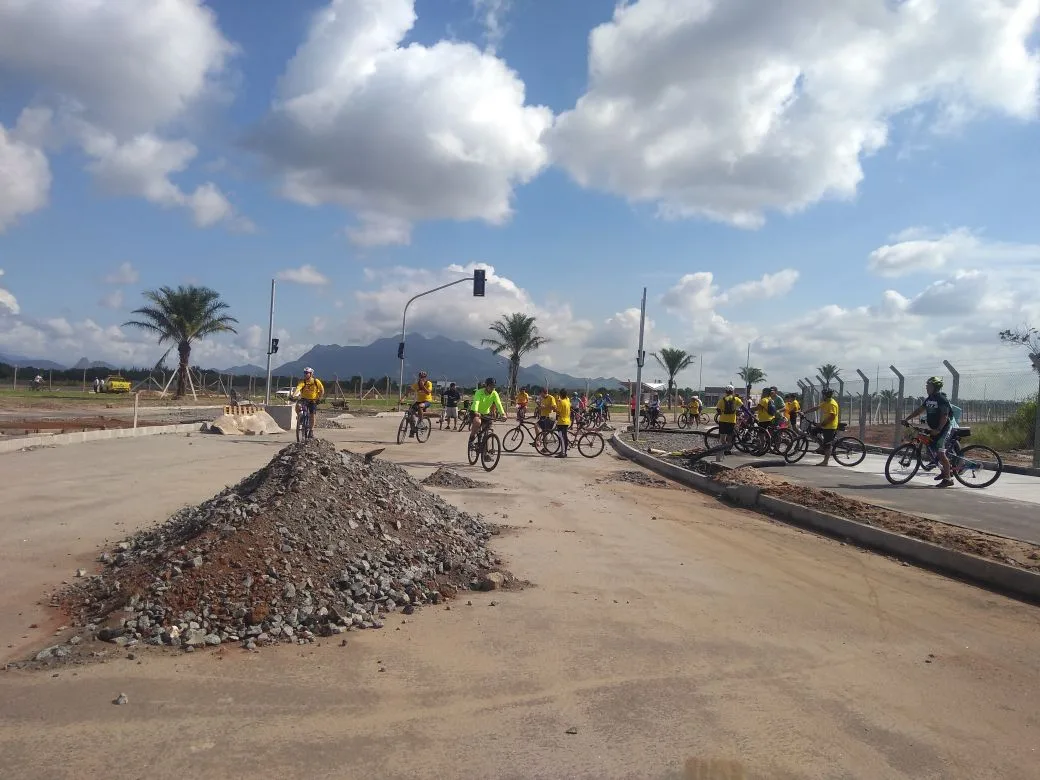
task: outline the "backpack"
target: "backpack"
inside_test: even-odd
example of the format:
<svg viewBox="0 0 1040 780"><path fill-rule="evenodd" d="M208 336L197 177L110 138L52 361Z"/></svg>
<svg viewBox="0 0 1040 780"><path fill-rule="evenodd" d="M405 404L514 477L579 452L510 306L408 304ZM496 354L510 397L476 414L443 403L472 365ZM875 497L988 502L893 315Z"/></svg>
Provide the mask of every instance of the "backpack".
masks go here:
<svg viewBox="0 0 1040 780"><path fill-rule="evenodd" d="M734 414L736 410L735 398L733 396L723 397L722 413L728 415Z"/></svg>

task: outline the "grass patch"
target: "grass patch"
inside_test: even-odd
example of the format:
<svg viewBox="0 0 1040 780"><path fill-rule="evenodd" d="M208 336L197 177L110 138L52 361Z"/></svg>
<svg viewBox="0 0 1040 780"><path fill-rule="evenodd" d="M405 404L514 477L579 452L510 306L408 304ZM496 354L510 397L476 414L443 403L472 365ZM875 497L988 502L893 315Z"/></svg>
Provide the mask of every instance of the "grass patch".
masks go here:
<svg viewBox="0 0 1040 780"><path fill-rule="evenodd" d="M971 443L983 444L999 451L1031 449L1034 445L1036 434L1035 419L1037 403L1035 399L1022 405L1009 419L1002 423L982 424L972 425Z"/></svg>

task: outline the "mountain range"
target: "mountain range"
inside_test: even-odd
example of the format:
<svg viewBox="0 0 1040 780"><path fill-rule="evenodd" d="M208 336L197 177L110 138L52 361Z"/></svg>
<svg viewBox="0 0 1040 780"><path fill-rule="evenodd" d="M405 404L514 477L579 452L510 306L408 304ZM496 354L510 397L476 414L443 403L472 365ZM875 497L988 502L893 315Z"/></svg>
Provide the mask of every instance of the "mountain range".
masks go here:
<svg viewBox="0 0 1040 780"><path fill-rule="evenodd" d="M426 369L432 381L452 381L468 386L479 382L489 375L500 383L505 384L508 377L507 358L496 355L488 349L483 349L442 336L427 337L415 335L407 338L405 361L405 382L413 381L418 369ZM397 358L398 339L384 338L365 346L317 345L298 359L278 366L272 373L278 376L300 376L306 366L313 367L319 378L329 381L337 377L342 381L358 375L366 378L389 376L396 380L400 371L400 362ZM521 367L518 376L518 384L573 388L584 387L587 381L591 387L614 387L624 383L615 378L585 378L559 372L536 364Z"/></svg>

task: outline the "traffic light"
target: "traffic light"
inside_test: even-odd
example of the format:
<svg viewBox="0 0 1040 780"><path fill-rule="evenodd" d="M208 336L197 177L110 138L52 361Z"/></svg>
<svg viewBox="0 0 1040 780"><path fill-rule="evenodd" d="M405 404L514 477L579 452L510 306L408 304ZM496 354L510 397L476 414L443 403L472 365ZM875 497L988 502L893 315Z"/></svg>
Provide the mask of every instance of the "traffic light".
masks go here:
<svg viewBox="0 0 1040 780"><path fill-rule="evenodd" d="M274 354L278 352L279 340L278 338L273 338L271 341L270 350L270 354Z"/></svg>
<svg viewBox="0 0 1040 780"><path fill-rule="evenodd" d="M486 271L483 269L474 269L473 286L473 293L474 297L485 297L485 291Z"/></svg>
<svg viewBox="0 0 1040 780"><path fill-rule="evenodd" d="M405 341L400 341L398 347L397 353L397 357L400 361L404 359L405 349Z"/></svg>

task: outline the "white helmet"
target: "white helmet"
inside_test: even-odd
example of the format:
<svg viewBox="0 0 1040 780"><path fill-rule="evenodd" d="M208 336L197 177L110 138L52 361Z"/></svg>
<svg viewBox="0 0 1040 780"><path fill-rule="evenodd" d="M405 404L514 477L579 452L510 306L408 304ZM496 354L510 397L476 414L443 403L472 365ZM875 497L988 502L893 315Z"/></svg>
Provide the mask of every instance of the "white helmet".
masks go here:
<svg viewBox="0 0 1040 780"><path fill-rule="evenodd" d="M728 384L725 389L729 392L733 392L735 388L732 384Z"/></svg>
<svg viewBox="0 0 1040 780"><path fill-rule="evenodd" d="M314 369L310 367L306 367L304 370L304 373L314 373Z"/></svg>

